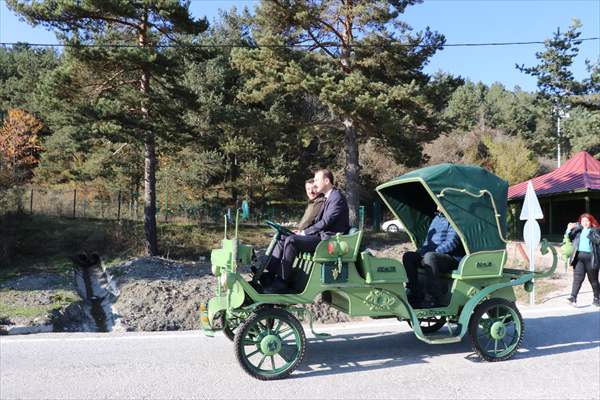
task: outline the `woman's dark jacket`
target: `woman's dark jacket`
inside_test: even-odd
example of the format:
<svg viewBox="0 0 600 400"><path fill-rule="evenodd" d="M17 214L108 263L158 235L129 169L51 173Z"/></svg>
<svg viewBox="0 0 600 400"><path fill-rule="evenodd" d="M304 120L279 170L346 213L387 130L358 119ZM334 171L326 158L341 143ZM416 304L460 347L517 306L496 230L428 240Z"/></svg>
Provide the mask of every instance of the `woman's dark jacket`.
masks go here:
<svg viewBox="0 0 600 400"><path fill-rule="evenodd" d="M312 201L309 201L308 205L300 222L297 227L298 230L303 230L307 228L312 225L322 209L324 205L325 201L325 196L321 195L317 197Z"/></svg>
<svg viewBox="0 0 600 400"><path fill-rule="evenodd" d="M588 236L590 240L591 248L591 263L594 268L600 268L600 228L591 228ZM578 249L579 245L580 237L583 227L578 224L568 233L569 238L572 243L574 251L571 257L570 264L574 267L577 262Z"/></svg>

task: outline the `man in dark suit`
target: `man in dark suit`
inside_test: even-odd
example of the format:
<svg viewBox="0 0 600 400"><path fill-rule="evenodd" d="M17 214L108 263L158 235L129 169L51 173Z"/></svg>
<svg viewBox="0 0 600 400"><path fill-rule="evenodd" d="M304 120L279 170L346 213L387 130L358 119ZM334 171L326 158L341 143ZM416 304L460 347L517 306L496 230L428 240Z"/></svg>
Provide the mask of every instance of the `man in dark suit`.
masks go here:
<svg viewBox="0 0 600 400"><path fill-rule="evenodd" d="M292 281L292 268L294 260L299 252L314 252L317 246L321 240L326 240L338 233L346 233L349 229L349 211L345 197L339 190L335 188L333 174L328 169L323 169L316 172L314 178L314 184L318 194L323 194L326 200L324 205L313 224L296 234L286 236L284 240L280 240L273 250L271 259L267 268L269 273L274 279L273 283L263 289L263 293L284 293L288 291Z"/></svg>

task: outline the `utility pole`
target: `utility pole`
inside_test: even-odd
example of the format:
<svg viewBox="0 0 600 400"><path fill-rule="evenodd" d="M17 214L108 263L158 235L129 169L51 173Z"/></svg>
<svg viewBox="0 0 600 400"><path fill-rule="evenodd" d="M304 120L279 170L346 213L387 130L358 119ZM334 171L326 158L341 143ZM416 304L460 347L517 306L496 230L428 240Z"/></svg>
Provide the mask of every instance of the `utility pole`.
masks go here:
<svg viewBox="0 0 600 400"><path fill-rule="evenodd" d="M557 138L558 136L557 145L557 167L560 168L561 164L561 139L560 124L561 122L560 109L558 114L557 121Z"/></svg>
<svg viewBox="0 0 600 400"><path fill-rule="evenodd" d="M564 111L563 105L558 104L554 107L557 117L557 167L560 168L561 164L561 120L569 118L569 113Z"/></svg>

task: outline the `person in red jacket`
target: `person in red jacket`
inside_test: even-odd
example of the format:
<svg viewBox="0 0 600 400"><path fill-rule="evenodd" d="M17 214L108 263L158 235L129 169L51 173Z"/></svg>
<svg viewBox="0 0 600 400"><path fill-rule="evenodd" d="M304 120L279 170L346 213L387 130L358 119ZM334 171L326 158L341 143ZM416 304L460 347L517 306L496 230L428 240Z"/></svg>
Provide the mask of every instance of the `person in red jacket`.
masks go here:
<svg viewBox="0 0 600 400"><path fill-rule="evenodd" d="M600 308L600 284L598 280L600 267L600 225L593 215L584 212L579 218L577 223L569 223L567 227L567 233L573 245L574 251L569 264L574 267L574 274L571 294L567 299L568 303L577 307L577 296L585 278L586 274L593 290L593 305Z"/></svg>

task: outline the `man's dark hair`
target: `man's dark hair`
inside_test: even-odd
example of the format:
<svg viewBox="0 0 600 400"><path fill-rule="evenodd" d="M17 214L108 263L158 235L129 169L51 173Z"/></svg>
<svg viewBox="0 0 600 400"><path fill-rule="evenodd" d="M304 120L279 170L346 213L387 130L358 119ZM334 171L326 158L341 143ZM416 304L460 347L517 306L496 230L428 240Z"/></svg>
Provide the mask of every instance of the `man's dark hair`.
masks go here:
<svg viewBox="0 0 600 400"><path fill-rule="evenodd" d="M333 174L330 170L326 169L321 169L316 172L317 173L321 172L323 176L323 177L328 178L331 184L334 185L334 178Z"/></svg>
<svg viewBox="0 0 600 400"><path fill-rule="evenodd" d="M314 182L314 178L309 178L311 179L307 179L305 182L305 184L313 184Z"/></svg>

